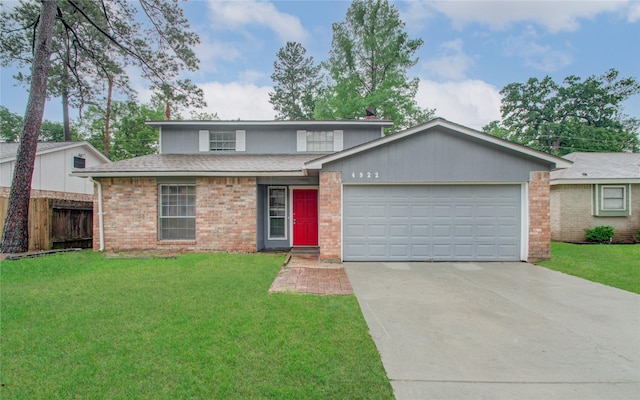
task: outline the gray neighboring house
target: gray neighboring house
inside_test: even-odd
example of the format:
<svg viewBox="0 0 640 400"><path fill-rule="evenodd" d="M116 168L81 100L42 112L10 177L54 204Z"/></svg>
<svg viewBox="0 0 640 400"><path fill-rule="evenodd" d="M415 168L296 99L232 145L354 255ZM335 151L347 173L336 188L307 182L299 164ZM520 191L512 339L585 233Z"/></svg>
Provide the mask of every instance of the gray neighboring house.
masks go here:
<svg viewBox="0 0 640 400"><path fill-rule="evenodd" d="M551 172L551 212L552 240L568 242L584 242L586 230L598 226L613 226L615 235L613 242L633 242L636 234L640 228L640 153L584 153L578 152L569 154L563 157L573 163L571 167Z"/></svg>
<svg viewBox="0 0 640 400"><path fill-rule="evenodd" d="M570 162L439 118L406 130L383 137L383 131L391 122L372 119L341 121L160 121L147 123L160 129L160 154L112 163L74 172L74 175L94 178L98 188L94 208L98 214L94 219L94 249L110 251L135 250L208 251L250 252L296 247L317 247L321 259L341 261L459 261L538 260L550 257L549 170L568 167Z"/></svg>

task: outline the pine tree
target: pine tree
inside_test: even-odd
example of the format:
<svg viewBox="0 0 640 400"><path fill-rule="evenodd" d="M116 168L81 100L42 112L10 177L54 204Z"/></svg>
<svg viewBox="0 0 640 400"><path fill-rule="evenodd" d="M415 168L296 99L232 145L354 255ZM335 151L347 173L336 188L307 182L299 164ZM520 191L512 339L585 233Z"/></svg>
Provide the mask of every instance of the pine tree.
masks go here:
<svg viewBox="0 0 640 400"><path fill-rule="evenodd" d="M274 91L269 93L270 101L277 113L276 119L301 120L313 119L314 107L321 81L320 76L320 66L314 66L313 57L305 58L306 50L299 42L287 42L285 47L281 48L277 54L277 59L274 63L274 71L271 77L275 84Z"/></svg>

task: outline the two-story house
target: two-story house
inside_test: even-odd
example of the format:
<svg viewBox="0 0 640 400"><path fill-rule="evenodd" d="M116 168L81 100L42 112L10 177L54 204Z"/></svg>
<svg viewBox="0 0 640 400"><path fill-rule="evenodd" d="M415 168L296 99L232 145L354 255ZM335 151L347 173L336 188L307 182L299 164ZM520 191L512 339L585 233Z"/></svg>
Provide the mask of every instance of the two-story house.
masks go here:
<svg viewBox="0 0 640 400"><path fill-rule="evenodd" d="M365 119L346 121L160 121L147 123L159 129L160 153L73 172L76 176L91 177L97 185L95 200L95 248L102 250L163 250L251 252L300 246L318 247L321 259L358 261L365 260L529 260L549 257L549 170L571 164L565 160L520 146L439 118L404 131L385 136L384 129L393 125L389 120Z"/></svg>

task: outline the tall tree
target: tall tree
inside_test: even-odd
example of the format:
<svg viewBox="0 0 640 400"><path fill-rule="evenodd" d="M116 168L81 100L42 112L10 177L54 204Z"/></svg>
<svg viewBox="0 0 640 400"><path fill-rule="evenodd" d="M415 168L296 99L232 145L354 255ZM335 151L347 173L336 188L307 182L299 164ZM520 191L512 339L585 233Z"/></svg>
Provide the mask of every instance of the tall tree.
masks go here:
<svg viewBox="0 0 640 400"><path fill-rule="evenodd" d="M55 25L52 42L51 66L49 72L50 79L47 88L49 97L60 97L62 104L62 116L65 141L71 140L70 118L69 111L71 106L81 109L85 104L99 101L101 81L111 77L115 79L117 85L125 95L131 95L134 91L129 87L128 78L122 69L111 59L110 44L107 37L100 35L94 35L95 31L83 29L82 24L87 22L82 14L74 11L73 6L67 2L57 4L61 15L66 16ZM2 12L0 16L0 29L3 39L0 48L0 60L3 65L14 65L22 69L30 66L33 60L31 49L35 33L33 29L23 29L34 27L40 12L38 3L31 1L21 1L18 5ZM94 20L100 20L100 9L92 3L82 3L84 13ZM28 86L31 74L19 72L13 77L21 84ZM90 51L88 47L77 44L91 42L93 48L100 48L99 52Z"/></svg>
<svg viewBox="0 0 640 400"><path fill-rule="evenodd" d="M433 110L420 109L415 100L419 79L408 77L408 70L419 61L413 55L423 43L423 39L410 39L404 29L405 24L401 21L398 9L384 0L354 0L348 10L345 22L333 23L333 37L329 60L324 64L331 78L326 91L316 107L316 118L321 119L350 119L362 116L368 107L373 107L375 113L378 117L395 121L393 129L403 128L425 121L433 116Z"/></svg>
<svg viewBox="0 0 640 400"><path fill-rule="evenodd" d="M544 79L531 78L525 83L510 83L502 89L502 125L495 122L485 127L485 131L551 154L562 155L578 151L622 152L623 151L639 151L638 120L622 115L622 103L632 96L640 93L640 84L633 78L619 78L618 70L612 69L599 77L591 76L583 80L576 76L568 76L560 85L547 75Z"/></svg>
<svg viewBox="0 0 640 400"><path fill-rule="evenodd" d="M43 0L34 43L34 52L29 97L21 134L21 138L17 154L3 234L0 246L0 253L9 253L24 252L28 250L28 210L37 144L44 111L44 107L46 99L47 81L50 64L51 45L57 6L57 0Z"/></svg>
<svg viewBox="0 0 640 400"><path fill-rule="evenodd" d="M17 40L13 34L18 29L37 29L31 73L30 96L24 121L9 202L9 212L6 219L0 252L22 252L27 250L28 240L28 207L35 152L47 91L47 81L53 46L55 24L61 24L68 35L72 60L83 60L82 55L96 60L111 61L120 67L132 65L140 69L142 77L150 80L155 87L169 85L172 98L182 97L190 101L202 97L202 92L191 83L178 79L181 70L197 70L199 60L191 48L199 42L198 36L192 32L177 1L168 2L163 0L140 0L134 3L127 0L113 0L106 2L99 0L43 0L40 12L32 22L26 26L17 25L5 20L1 23L0 39L3 44ZM73 63L69 67L80 67L81 63ZM109 55L105 59L98 55ZM105 48L105 41L111 44Z"/></svg>
<svg viewBox="0 0 640 400"><path fill-rule="evenodd" d="M308 120L313 119L314 108L321 82L320 72L321 66L316 66L312 57L305 57L306 49L298 42L287 42L285 47L278 49L277 59L274 63L274 71L271 78L275 84L274 91L269 93L270 101L277 113L275 119L302 120Z"/></svg>

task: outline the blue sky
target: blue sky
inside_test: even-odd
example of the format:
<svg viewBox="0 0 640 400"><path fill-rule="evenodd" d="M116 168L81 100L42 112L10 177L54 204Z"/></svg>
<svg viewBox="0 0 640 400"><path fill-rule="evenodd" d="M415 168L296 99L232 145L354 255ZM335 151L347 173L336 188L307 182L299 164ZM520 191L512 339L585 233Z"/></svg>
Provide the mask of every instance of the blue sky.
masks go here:
<svg viewBox="0 0 640 400"><path fill-rule="evenodd" d="M640 1L423 1L395 2L411 38L421 37L425 42L416 54L420 61L410 71L410 76L421 78L417 99L420 106L436 109L437 115L476 129L500 117L500 89L512 82L524 82L529 78L551 75L557 82L570 75L585 77L602 74L611 68L619 70L622 76L640 79ZM343 21L350 1L248 1L189 1L182 4L186 15L202 42L196 50L201 61L200 70L187 76L204 89L208 112L217 112L222 119L271 119L276 115L267 99L274 83L270 79L276 52L288 41L300 41L317 63L328 58L332 35L331 23ZM1 71L0 102L14 112L23 114L28 94L24 87L15 87L11 76L17 71L8 68ZM46 104L45 119L60 120L60 100L54 99ZM136 79L137 74L132 70L131 78L139 94L139 101L147 101L150 95L144 82ZM640 95L625 102L625 113L640 118Z"/></svg>

